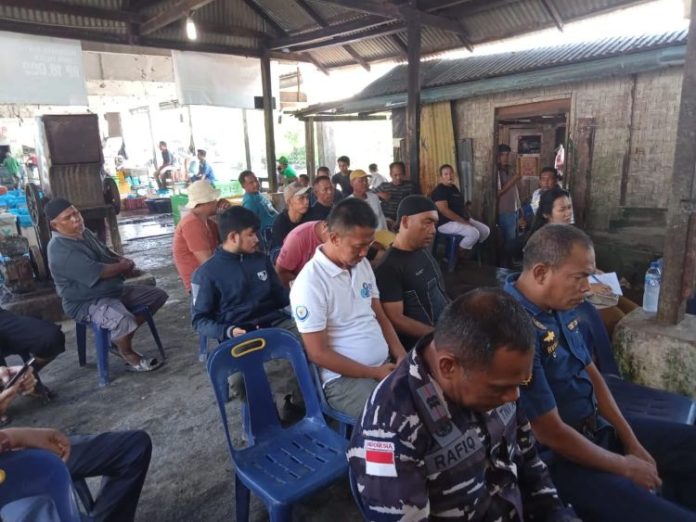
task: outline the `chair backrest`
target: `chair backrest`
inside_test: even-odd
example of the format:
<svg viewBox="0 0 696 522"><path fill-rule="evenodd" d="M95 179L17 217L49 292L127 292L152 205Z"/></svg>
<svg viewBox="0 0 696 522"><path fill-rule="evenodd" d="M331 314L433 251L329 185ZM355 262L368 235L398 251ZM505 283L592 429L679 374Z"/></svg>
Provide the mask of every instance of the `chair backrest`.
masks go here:
<svg viewBox="0 0 696 522"><path fill-rule="evenodd" d="M310 418L320 424L326 425L321 413L316 390L312 381L302 346L294 336L285 330L274 328L267 328L254 331L221 343L209 356L207 368L219 408L228 445L233 458L236 458L237 451L232 445L225 405L229 398L229 390L228 377L236 373L242 373L249 412L249 429L253 439L250 444L271 438L279 431L281 427L269 382L262 363L276 359L287 359L292 366L302 394L306 411L305 418Z"/></svg>
<svg viewBox="0 0 696 522"><path fill-rule="evenodd" d="M587 301L583 301L575 310L578 316L580 322L579 326L588 348L592 350L597 366L602 373L612 375L620 376L620 371L617 363L614 357L613 350L610 338L601 318L594 305Z"/></svg>
<svg viewBox="0 0 696 522"><path fill-rule="evenodd" d="M25 497L46 496L51 497L62 522L79 522L81 519L73 488L70 474L64 462L57 455L45 450L28 449L19 451L0 452L0 507Z"/></svg>
<svg viewBox="0 0 696 522"><path fill-rule="evenodd" d="M340 422L352 426L356 425L357 419L335 409L330 405L326 399L322 385L320 370L318 366L310 362L309 365L310 370L320 403L323 413Z"/></svg>

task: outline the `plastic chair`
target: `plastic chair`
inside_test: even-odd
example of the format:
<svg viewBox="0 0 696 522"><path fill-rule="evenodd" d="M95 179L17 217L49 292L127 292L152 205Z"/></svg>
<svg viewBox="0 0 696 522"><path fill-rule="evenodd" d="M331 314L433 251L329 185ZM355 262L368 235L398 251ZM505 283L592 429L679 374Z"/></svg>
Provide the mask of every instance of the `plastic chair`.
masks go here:
<svg viewBox="0 0 696 522"><path fill-rule="evenodd" d="M86 329L90 323L94 333L96 346L99 386L105 386L109 384L108 356L111 343L109 330L102 328L95 324L86 322L76 321L76 333L79 364L81 367L86 365ZM147 306L139 306L130 311L135 315L141 315L145 317L158 349L163 359L167 359L152 315Z"/></svg>
<svg viewBox="0 0 696 522"><path fill-rule="evenodd" d="M349 482L352 495L359 510L364 520L369 520L369 514L366 509L359 492L358 488L357 481L350 465L348 469Z"/></svg>
<svg viewBox="0 0 696 522"><path fill-rule="evenodd" d="M437 249L439 244L443 239L445 242L445 249L447 260L447 272L453 272L457 264L458 250L458 246L463 238L463 236L437 232L433 242L432 253L435 258L437 255ZM481 252L479 247L480 243L477 243L472 249L472 257L476 259L479 266L481 266Z"/></svg>
<svg viewBox="0 0 696 522"><path fill-rule="evenodd" d="M302 347L294 336L284 330L271 328L254 331L221 343L208 359L208 371L220 412L223 427L235 473L236 521L243 522L248 520L250 490L259 496L269 510L271 522L290 520L292 504L319 490L346 474L347 464L345 453L348 442L328 427L322 415ZM263 362L280 358L290 360L304 398L306 416L288 428L282 428L263 366ZM228 377L238 371L243 375L249 414L249 447L236 449L232 444L225 405L229 396Z"/></svg>
<svg viewBox="0 0 696 522"><path fill-rule="evenodd" d="M0 507L23 498L37 496L46 496L50 497L62 522L80 522L81 518L72 485L70 474L63 461L57 456L49 451L34 449L19 450L0 453Z"/></svg>
<svg viewBox="0 0 696 522"><path fill-rule="evenodd" d="M696 417L696 403L687 397L667 391L656 389L626 381L621 377L619 369L613 354L613 349L607 331L595 307L590 302L584 302L576 308L580 321L580 329L588 347L593 349L597 366L602 373L620 409L625 416L665 421L692 425Z"/></svg>
<svg viewBox="0 0 696 522"><path fill-rule="evenodd" d="M325 416L335 420L338 424L338 431L344 439L349 439L352 429L358 420L342 412L333 408L326 399L323 388L319 369L316 365L310 362L309 366L315 386L317 390L317 394L319 398L321 410Z"/></svg>
<svg viewBox="0 0 696 522"><path fill-rule="evenodd" d="M199 347L198 358L199 362L206 362L208 357L208 337L204 335L199 335Z"/></svg>

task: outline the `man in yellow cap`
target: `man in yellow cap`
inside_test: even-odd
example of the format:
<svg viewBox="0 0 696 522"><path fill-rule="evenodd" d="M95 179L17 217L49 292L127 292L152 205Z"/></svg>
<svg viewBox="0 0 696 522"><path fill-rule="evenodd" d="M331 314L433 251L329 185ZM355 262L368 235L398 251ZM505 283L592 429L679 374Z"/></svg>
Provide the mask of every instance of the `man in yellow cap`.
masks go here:
<svg viewBox="0 0 696 522"><path fill-rule="evenodd" d="M350 177L350 181L353 192L349 197L353 197L367 202L373 211L377 219L377 229L387 229L387 222L382 210L379 198L375 193L368 191L369 187L369 176L364 170L356 169L351 172Z"/></svg>

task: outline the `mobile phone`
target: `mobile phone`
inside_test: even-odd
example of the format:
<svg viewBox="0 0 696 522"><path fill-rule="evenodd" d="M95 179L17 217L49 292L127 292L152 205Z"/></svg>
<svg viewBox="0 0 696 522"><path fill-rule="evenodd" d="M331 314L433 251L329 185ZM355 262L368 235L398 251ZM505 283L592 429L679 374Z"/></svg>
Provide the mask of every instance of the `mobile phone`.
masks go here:
<svg viewBox="0 0 696 522"><path fill-rule="evenodd" d="M7 389L14 385L32 366L36 359L32 358L26 362L16 374L12 376L8 383L3 386L3 390Z"/></svg>

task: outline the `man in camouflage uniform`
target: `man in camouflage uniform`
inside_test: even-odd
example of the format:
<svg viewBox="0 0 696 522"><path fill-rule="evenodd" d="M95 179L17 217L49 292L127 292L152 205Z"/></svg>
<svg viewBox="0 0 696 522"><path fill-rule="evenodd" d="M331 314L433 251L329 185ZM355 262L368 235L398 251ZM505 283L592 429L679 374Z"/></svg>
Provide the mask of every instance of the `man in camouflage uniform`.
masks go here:
<svg viewBox="0 0 696 522"><path fill-rule="evenodd" d="M544 463L538 457L528 421L516 404L520 385L530 378L534 348L534 329L522 307L500 290L480 289L460 297L445 309L433 333L423 338L409 355L374 391L355 430L347 455L358 486L365 516L372 521L466 520L471 521L578 521L573 511L561 503Z"/></svg>

